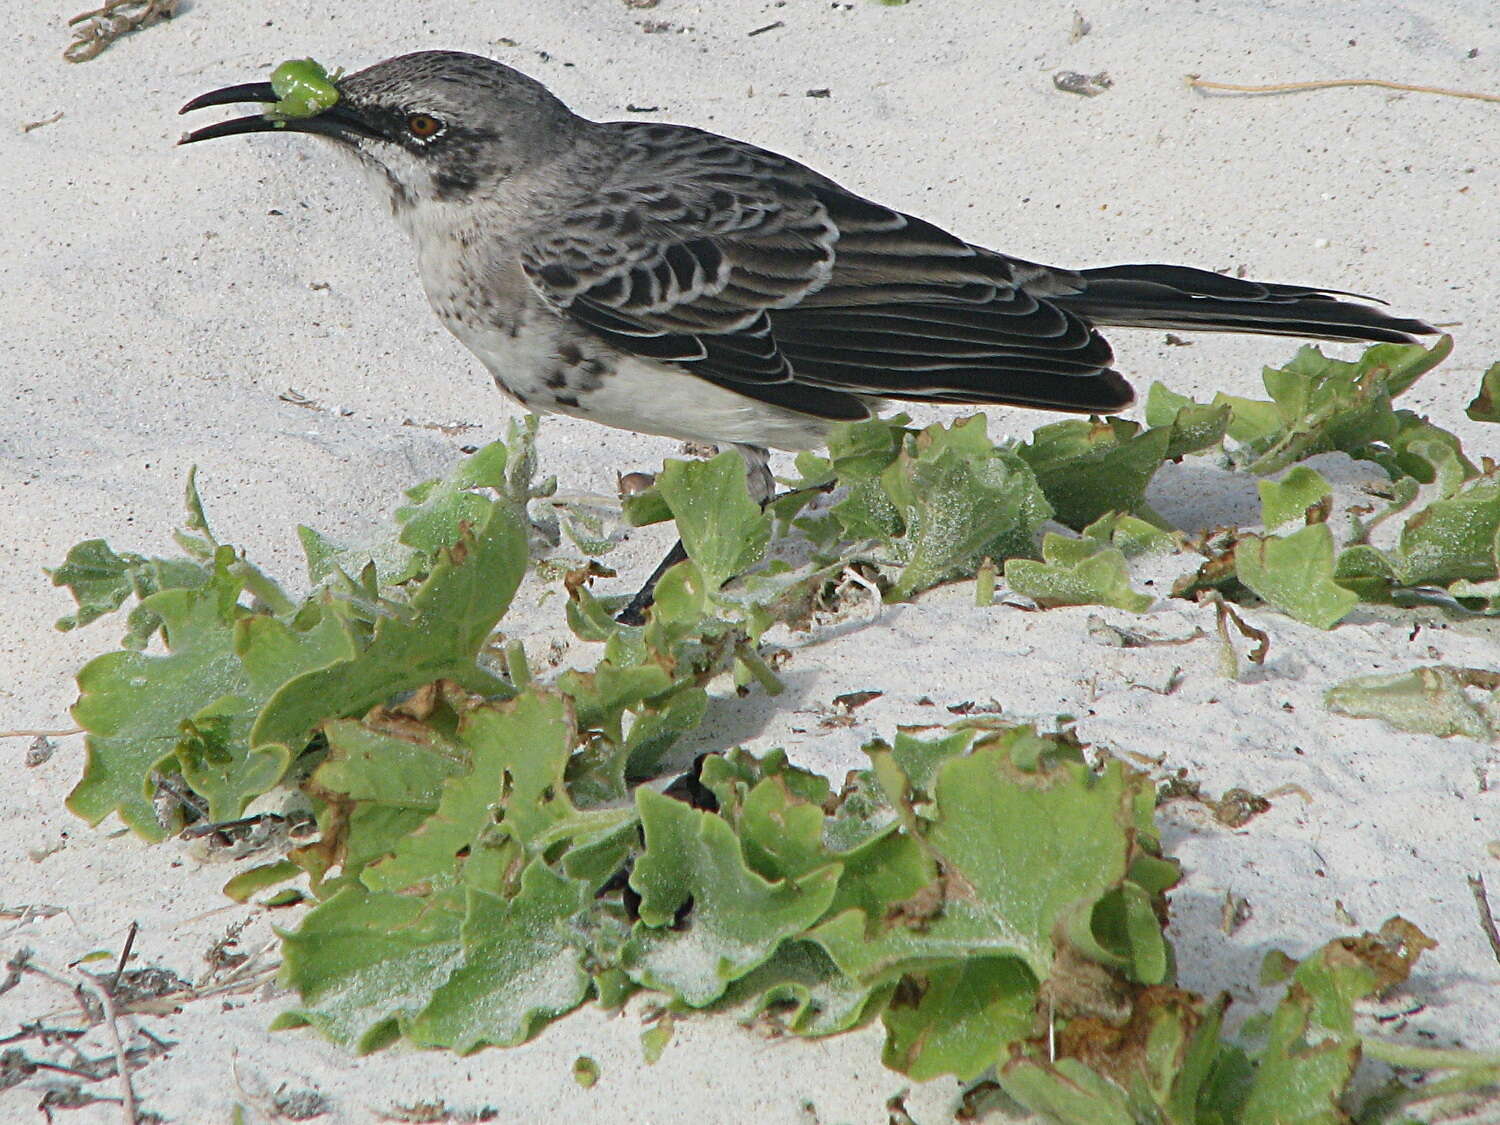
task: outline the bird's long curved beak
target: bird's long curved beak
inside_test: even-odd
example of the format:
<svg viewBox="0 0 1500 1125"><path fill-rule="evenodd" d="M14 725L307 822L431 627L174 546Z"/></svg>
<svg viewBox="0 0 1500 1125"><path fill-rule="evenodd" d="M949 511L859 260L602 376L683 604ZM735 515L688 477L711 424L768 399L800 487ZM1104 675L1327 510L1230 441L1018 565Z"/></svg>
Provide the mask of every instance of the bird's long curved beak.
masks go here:
<svg viewBox="0 0 1500 1125"><path fill-rule="evenodd" d="M178 143L187 144L229 136L261 132L286 131L314 134L348 142L354 135L379 136L349 107L342 101L325 110L312 116L283 116L275 114L260 114L228 120L201 128L183 136ZM193 98L179 110L179 114L213 106L249 103L276 103L279 99L269 82L257 82L225 87Z"/></svg>

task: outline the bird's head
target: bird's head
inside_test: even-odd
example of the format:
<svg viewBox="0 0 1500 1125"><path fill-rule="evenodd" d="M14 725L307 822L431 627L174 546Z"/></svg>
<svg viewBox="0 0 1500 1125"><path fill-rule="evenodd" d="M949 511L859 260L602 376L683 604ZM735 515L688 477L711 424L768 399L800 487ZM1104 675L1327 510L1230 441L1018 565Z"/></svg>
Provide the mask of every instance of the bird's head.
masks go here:
<svg viewBox="0 0 1500 1125"><path fill-rule="evenodd" d="M393 210L399 215L430 203L461 203L477 195L493 194L518 173L542 163L571 144L582 121L540 83L500 63L475 55L442 50L402 55L345 76L329 78L311 61L303 64L317 73L301 94L264 82L233 86L206 93L185 104L180 113L212 106L252 102L271 104L265 112L210 125L183 136L182 144L247 133L285 131L325 137L356 156L375 181L388 190Z"/></svg>

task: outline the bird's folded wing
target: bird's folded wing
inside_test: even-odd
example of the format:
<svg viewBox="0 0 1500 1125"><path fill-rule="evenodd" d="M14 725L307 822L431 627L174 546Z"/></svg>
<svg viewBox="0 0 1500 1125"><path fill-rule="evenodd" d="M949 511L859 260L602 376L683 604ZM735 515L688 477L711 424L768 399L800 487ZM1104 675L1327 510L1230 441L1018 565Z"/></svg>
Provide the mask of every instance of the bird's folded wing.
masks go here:
<svg viewBox="0 0 1500 1125"><path fill-rule="evenodd" d="M1007 402L1083 411L1117 410L1131 401L1129 387L1110 369L1110 348L1083 320L1046 299L1077 291L1077 277L975 248L927 223L860 198L792 161L742 143L680 127L630 122L618 126L628 137L623 156L602 188L555 219L525 249L522 263L531 282L550 303L625 352L668 362L753 397L833 417L862 416L853 395L973 402Z"/></svg>

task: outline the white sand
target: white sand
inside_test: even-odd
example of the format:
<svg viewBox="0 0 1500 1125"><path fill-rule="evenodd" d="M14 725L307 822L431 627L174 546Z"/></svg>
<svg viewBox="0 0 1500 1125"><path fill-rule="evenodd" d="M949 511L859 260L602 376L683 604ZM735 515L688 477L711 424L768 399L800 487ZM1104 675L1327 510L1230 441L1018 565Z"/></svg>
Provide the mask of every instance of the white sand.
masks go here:
<svg viewBox="0 0 1500 1125"><path fill-rule="evenodd" d="M402 51L438 46L488 53L540 77L582 113L624 117L628 102L788 152L868 193L1015 254L1071 266L1160 259L1374 293L1405 312L1456 325L1456 355L1404 401L1463 435L1471 454L1499 452L1494 435L1461 416L1484 366L1500 357L1499 105L1357 88L1272 98L1205 97L1184 87L1185 73L1241 83L1360 76L1499 91L1500 44L1491 0L1311 4L1289 0L1089 3L1092 34L1069 44L1073 5L923 0L908 4L666 0L646 11L612 0L316 5L273 3L197 3L80 66L63 63L65 5L15 4L0 61L7 120L0 129L0 195L4 200L0 543L0 728L67 728L75 669L114 640L113 623L62 636L50 624L71 606L40 574L80 538L105 535L119 550L166 551L187 467L195 463L216 530L287 579L300 572L295 524L350 538L383 516L400 489L444 471L464 444L494 439L515 410L426 310L406 244L346 168L304 137L260 137L176 150L183 101L297 55L355 68ZM1484 872L1500 901L1500 802L1493 746L1407 735L1327 713L1320 693L1349 674L1438 662L1496 666L1497 630L1364 609L1326 635L1267 611L1246 615L1273 635L1269 664L1230 682L1216 673L1214 644L1125 650L1090 642L1086 610L977 612L960 586L806 640L786 668L786 695L717 703L698 747L786 745L798 762L837 773L860 762L860 742L964 700L998 700L1011 716L1081 715L1080 734L1099 746L1184 768L1208 790L1302 788L1236 832L1181 804L1166 815L1169 844L1188 870L1172 909L1183 983L1251 999L1260 958L1275 946L1299 955L1341 933L1402 913L1439 941L1392 1010L1419 1009L1385 1029L1410 1041L1500 1048L1500 977L1463 877ZM143 1106L178 1122L227 1121L231 1102L298 1088L322 1091L339 1121L368 1121L400 1102L499 1108L499 1121L883 1122L883 1101L909 1083L879 1067L877 1029L820 1043L763 1040L725 1020L687 1020L654 1068L640 1063L638 1008L617 1019L587 1008L523 1048L462 1058L399 1050L357 1060L307 1032L267 1033L283 996L205 1000L143 1026L178 1045L134 1078ZM67 737L47 764L24 769L25 738L4 741L10 781L0 798L0 903L64 907L49 919L0 921L0 955L28 945L54 967L120 943L131 920L140 921L139 961L200 978L209 943L253 909L230 906L217 890L234 869L81 824L60 804L82 767L81 738ZM1258 366L1290 357L1293 341L1198 337L1191 348L1165 347L1160 333L1117 333L1120 366L1143 389L1156 377L1182 393L1259 393ZM608 492L617 469L653 466L675 446L565 419L544 424L545 463L567 489ZM1224 493L1193 463L1163 475L1153 501L1187 521L1253 520L1243 483ZM74 1016L64 991L33 979L0 997L0 1037L39 1015L66 1026ZM1142 619L1102 610L1106 620L1177 637L1213 625L1208 611L1172 601ZM912 1090L907 1106L923 1125L950 1119L957 1087L941 1080ZM49 1073L0 1094L0 1120L33 1120ZM1115 86L1092 100L1055 91L1052 72L1108 70ZM883 689L849 727L818 725L835 694ZM1254 914L1232 937L1218 929L1225 891L1246 897ZM638 574L661 541L648 534L608 559ZM578 1053L600 1061L603 1080L584 1092L569 1073ZM1045 418L995 411L992 431L1020 436ZM119 1107L101 1103L60 1120L117 1121ZM1178 665L1186 679L1170 697L1132 686L1162 684ZM457 438L402 422L476 424ZM328 409L313 411L278 400L289 387ZM247 949L271 938L260 916L242 937ZM19 126L61 112L62 120L23 134Z"/></svg>

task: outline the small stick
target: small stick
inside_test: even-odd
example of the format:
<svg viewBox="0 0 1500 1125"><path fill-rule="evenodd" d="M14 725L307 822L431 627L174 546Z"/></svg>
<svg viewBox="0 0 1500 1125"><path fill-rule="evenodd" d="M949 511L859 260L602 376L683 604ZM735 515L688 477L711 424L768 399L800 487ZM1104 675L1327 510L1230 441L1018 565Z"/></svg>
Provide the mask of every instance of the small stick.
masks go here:
<svg viewBox="0 0 1500 1125"><path fill-rule="evenodd" d="M1496 960L1500 962L1500 932L1497 928L1496 922L1488 900L1485 884L1482 875L1469 875L1467 880L1479 911L1480 923L1489 943Z"/></svg>
<svg viewBox="0 0 1500 1125"><path fill-rule="evenodd" d="M99 978L78 967L73 970L80 983L74 985L62 973L28 959L20 967L56 983L72 992L84 1015L86 1021L91 1021L92 1016L82 997L85 992L93 993L99 1002L104 1022L108 1028L113 1048L113 1055L121 1088L121 1098L124 1122L128 1125L136 1125L137 1119L136 1103L128 1065L128 1055L120 1038L117 1024L118 1014L110 988ZM131 938L136 927L132 925Z"/></svg>
<svg viewBox="0 0 1500 1125"><path fill-rule="evenodd" d="M44 738L65 737L84 732L82 727L67 729L24 729L0 730L0 738L25 737L35 738L40 737Z"/></svg>
<svg viewBox="0 0 1500 1125"><path fill-rule="evenodd" d="M1371 86L1403 92L1422 93L1500 103L1500 95L1431 86L1400 83L1381 79L1360 78L1254 85L1223 83L1201 79L1198 75L1187 75L1187 84L1194 89L1260 94L1297 92L1344 87Z"/></svg>
<svg viewBox="0 0 1500 1125"><path fill-rule="evenodd" d="M118 1017L109 988L102 986L97 979L82 969L77 969L77 973L84 982L82 986L95 993L101 1004L105 1023L109 1031L121 1089L123 1119L126 1125L136 1125L137 1119L135 1098L129 1071L128 1059L121 1040L116 1022Z"/></svg>
<svg viewBox="0 0 1500 1125"><path fill-rule="evenodd" d="M45 126L53 124L61 120L65 112L60 110L46 118L25 123L21 127L20 131L24 134Z"/></svg>
<svg viewBox="0 0 1500 1125"><path fill-rule="evenodd" d="M111 993L118 989L121 977L128 961L138 930L138 923L132 921L115 972L110 982L109 989Z"/></svg>

